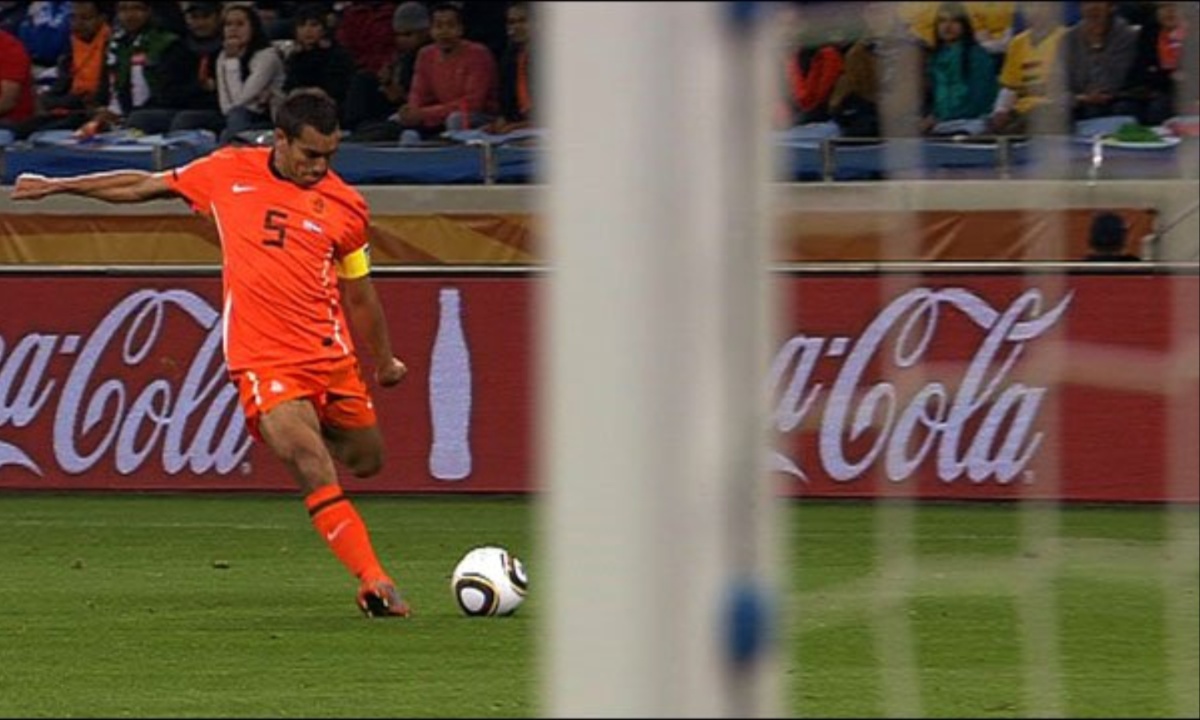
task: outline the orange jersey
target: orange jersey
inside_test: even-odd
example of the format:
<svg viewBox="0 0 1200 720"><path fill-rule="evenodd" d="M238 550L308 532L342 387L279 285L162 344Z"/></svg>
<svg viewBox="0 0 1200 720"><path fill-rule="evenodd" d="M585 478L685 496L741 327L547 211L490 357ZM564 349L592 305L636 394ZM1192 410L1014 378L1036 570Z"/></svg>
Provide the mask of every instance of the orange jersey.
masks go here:
<svg viewBox="0 0 1200 720"><path fill-rule="evenodd" d="M338 271L342 260L367 248L368 208L361 195L331 171L312 188L303 188L277 175L271 164L271 148L224 148L164 174L168 186L188 200L195 210L215 220L222 246L224 351L228 370L235 371L342 358L355 352L338 293Z"/></svg>

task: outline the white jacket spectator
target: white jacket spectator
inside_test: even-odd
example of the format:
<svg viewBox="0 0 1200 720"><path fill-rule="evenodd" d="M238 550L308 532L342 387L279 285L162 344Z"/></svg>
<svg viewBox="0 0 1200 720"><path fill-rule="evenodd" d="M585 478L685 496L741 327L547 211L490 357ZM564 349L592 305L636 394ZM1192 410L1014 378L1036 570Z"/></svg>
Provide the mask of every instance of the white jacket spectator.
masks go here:
<svg viewBox="0 0 1200 720"><path fill-rule="evenodd" d="M240 4L225 7L222 20L224 44L217 61L216 84L220 108L226 119L226 127L221 136L222 142L228 142L246 130L267 129L272 127L272 103L281 94L286 75L284 59L267 35L261 19L253 6Z"/></svg>
<svg viewBox="0 0 1200 720"><path fill-rule="evenodd" d="M269 113L272 101L281 94L285 76L283 59L279 51L272 45L256 52L250 60L248 75L243 79L240 58L221 55L217 77L218 98L221 110L227 114L234 108L242 107L257 114Z"/></svg>

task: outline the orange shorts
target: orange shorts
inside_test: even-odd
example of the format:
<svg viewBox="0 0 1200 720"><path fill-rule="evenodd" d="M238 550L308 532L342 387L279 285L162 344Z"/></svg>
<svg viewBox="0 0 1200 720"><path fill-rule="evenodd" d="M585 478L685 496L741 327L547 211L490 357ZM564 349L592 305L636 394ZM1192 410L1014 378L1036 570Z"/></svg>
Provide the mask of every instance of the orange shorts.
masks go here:
<svg viewBox="0 0 1200 720"><path fill-rule="evenodd" d="M262 440L258 425L262 417L283 402L299 399L310 400L322 425L348 429L368 427L376 425L377 417L356 357L349 356L338 361L240 371L230 374L237 387L248 430L255 439Z"/></svg>

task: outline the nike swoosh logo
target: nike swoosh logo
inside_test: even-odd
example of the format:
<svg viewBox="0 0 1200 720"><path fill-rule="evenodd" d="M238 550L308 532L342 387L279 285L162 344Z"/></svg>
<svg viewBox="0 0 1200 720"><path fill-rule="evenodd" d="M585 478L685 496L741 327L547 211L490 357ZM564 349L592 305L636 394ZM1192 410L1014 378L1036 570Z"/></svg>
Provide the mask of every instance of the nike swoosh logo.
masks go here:
<svg viewBox="0 0 1200 720"><path fill-rule="evenodd" d="M238 194L255 191L257 189L253 186L237 184L234 184L231 189L234 194Z"/></svg>
<svg viewBox="0 0 1200 720"><path fill-rule="evenodd" d="M332 529L325 534L326 540L331 542L335 540L345 529L350 524L350 520L343 520Z"/></svg>

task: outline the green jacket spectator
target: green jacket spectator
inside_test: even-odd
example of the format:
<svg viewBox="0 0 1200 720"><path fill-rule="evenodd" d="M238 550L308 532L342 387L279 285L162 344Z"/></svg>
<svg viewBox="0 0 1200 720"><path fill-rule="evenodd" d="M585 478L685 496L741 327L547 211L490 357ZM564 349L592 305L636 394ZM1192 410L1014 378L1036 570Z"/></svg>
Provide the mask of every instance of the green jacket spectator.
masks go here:
<svg viewBox="0 0 1200 720"><path fill-rule="evenodd" d="M102 81L102 96L107 98L107 111L125 120L124 124L147 133L160 133L168 129L173 112L191 107L194 96L200 92L197 75L198 58L190 51L182 38L151 23L151 8L148 2L119 2L117 13L117 27L109 43L105 71Z"/></svg>

